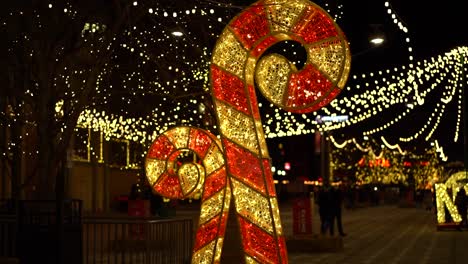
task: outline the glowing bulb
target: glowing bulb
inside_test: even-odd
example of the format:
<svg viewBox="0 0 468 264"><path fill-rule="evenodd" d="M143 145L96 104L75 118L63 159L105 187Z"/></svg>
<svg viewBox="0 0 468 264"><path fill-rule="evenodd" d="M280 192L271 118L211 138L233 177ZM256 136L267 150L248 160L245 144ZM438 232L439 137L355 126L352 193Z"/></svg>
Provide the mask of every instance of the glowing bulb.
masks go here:
<svg viewBox="0 0 468 264"><path fill-rule="evenodd" d="M383 43L384 41L384 39L380 37L376 37L372 39L371 38L370 42L376 45L379 45Z"/></svg>

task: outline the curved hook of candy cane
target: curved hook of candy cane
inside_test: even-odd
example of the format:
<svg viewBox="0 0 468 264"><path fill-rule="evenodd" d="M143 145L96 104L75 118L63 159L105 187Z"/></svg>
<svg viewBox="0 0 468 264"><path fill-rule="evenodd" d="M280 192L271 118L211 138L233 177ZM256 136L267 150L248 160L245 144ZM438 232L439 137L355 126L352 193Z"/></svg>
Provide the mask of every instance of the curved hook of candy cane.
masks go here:
<svg viewBox="0 0 468 264"><path fill-rule="evenodd" d="M229 207L231 192L227 179L224 159L220 142L215 136L204 130L192 127L183 126L170 129L156 138L149 149L145 162L146 173L148 181L153 187L153 191L165 197L173 199L181 199L200 196L201 191L201 211L192 257L192 263L219 263L221 253ZM183 155L186 159L180 159Z"/></svg>
<svg viewBox="0 0 468 264"><path fill-rule="evenodd" d="M241 232L245 261L249 263L287 263L287 252L281 224L269 157L254 89L256 83L267 99L276 105L288 111L302 113L313 111L329 103L344 87L350 68L350 54L348 44L342 32L327 13L316 5L306 0L263 0L253 4L233 19L224 30L217 42L213 52L210 76L211 86L222 142L227 163L226 166L233 193L234 203ZM283 40L293 40L302 44L307 51L308 59L303 69L298 70L282 56L273 54L262 57L263 53L271 46Z"/></svg>
<svg viewBox="0 0 468 264"><path fill-rule="evenodd" d="M350 72L351 58L349 46L344 34L328 13L315 4L306 0L267 0L257 2L233 19L227 28L223 32L218 42L212 61L219 67L239 77L249 85L253 86L255 81L261 92L270 102L288 111L298 113L312 112L326 105L334 99L344 87ZM277 43L286 40L298 41L307 50L307 60L304 67L300 71L283 56L276 54L261 56L268 48Z"/></svg>

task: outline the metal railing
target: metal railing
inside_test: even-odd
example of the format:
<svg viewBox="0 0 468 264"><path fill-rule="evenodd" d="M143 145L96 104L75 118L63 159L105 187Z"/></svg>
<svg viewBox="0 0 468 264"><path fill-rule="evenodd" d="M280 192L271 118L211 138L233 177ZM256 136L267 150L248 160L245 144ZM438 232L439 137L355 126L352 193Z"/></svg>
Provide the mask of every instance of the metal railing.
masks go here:
<svg viewBox="0 0 468 264"><path fill-rule="evenodd" d="M110 263L114 264L121 263L168 263L172 264L183 263L190 263L191 253L193 241L193 226L192 219L144 219L120 218L88 218L83 218L83 261L85 264L92 263Z"/></svg>
<svg viewBox="0 0 468 264"><path fill-rule="evenodd" d="M17 240L17 226L16 215L0 215L0 257L12 257L16 256L16 244L12 242Z"/></svg>
<svg viewBox="0 0 468 264"><path fill-rule="evenodd" d="M122 216L114 217L107 217L81 216L81 201L65 202L63 209L63 227L64 249L68 249L66 255L72 258L69 263L81 263L85 264L106 263L112 264L125 263L168 263L172 264L183 263L190 263L193 240L193 219L171 219L139 218ZM35 245L37 255L44 254L48 255L53 254L54 247L50 239L55 239L56 222L55 203L40 201L20 201L18 210L6 210L0 211L0 258L10 257L23 258L26 251L30 255L35 255L28 251L31 245ZM6 208L4 203L2 209Z"/></svg>

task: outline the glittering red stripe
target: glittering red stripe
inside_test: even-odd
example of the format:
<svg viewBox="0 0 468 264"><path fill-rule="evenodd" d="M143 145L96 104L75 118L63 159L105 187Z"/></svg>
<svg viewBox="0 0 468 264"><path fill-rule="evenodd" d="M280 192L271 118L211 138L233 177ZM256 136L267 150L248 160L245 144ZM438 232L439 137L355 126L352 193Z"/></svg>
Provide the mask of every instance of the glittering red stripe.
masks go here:
<svg viewBox="0 0 468 264"><path fill-rule="evenodd" d="M323 98L317 103L313 105L309 106L305 109L293 110L289 110L290 112L299 113L308 113L312 111L315 111L325 106L331 102L341 91L341 89L335 87L327 96Z"/></svg>
<svg viewBox="0 0 468 264"><path fill-rule="evenodd" d="M284 237L282 236L278 236L278 240L279 244L281 258L281 264L286 264L288 263L288 259L286 246L286 242Z"/></svg>
<svg viewBox="0 0 468 264"><path fill-rule="evenodd" d="M261 54L267 49L278 41L275 37L271 36L269 36L263 40L252 49L251 54L252 56L257 57Z"/></svg>
<svg viewBox="0 0 468 264"><path fill-rule="evenodd" d="M313 43L327 38L333 37L338 35L338 32L334 24L332 19L329 17L322 11L316 7L312 6L308 6L301 19L299 19L300 22L296 25L292 31L298 35L302 37L307 44Z"/></svg>
<svg viewBox="0 0 468 264"><path fill-rule="evenodd" d="M250 85L248 85L248 89L250 100L251 108L253 113L253 117L258 120L260 119L260 115L259 110L257 99L254 86Z"/></svg>
<svg viewBox="0 0 468 264"><path fill-rule="evenodd" d="M161 135L154 141L149 150L148 153L147 157L150 158L158 159L162 160L166 160L168 156L172 153L175 147L165 135Z"/></svg>
<svg viewBox="0 0 468 264"><path fill-rule="evenodd" d="M181 190L179 178L165 173L160 178L160 179L154 187L155 191L168 198L175 199L180 199L183 197L182 194L182 190Z"/></svg>
<svg viewBox="0 0 468 264"><path fill-rule="evenodd" d="M250 255L259 260L263 263L270 263L274 264L278 263L278 257L277 253L278 251L274 237L267 233L262 229L258 227L254 224L248 221L241 217L238 217L241 230L243 246L245 252Z"/></svg>
<svg viewBox="0 0 468 264"><path fill-rule="evenodd" d="M264 8L264 4L262 2L258 2L258 3L248 8L241 13L236 19L231 22L230 26L233 30L246 49L250 50L254 44L256 42L263 37L270 33L268 21L266 15Z"/></svg>
<svg viewBox="0 0 468 264"><path fill-rule="evenodd" d="M219 221L219 217L215 217L206 223L200 226L199 227L197 231L195 243L194 248L193 247L194 252L197 251L216 238L218 233Z"/></svg>
<svg viewBox="0 0 468 264"><path fill-rule="evenodd" d="M228 103L238 110L246 114L249 114L248 108L247 97L244 86L244 82L238 77L232 74L225 71L214 65L211 65L211 73L213 88L212 87L213 95L218 99L224 101Z"/></svg>
<svg viewBox="0 0 468 264"><path fill-rule="evenodd" d="M288 90L288 98L286 102L287 107L296 108L303 106L310 105L316 102L328 93L330 89L333 89L333 84L324 76L314 66L309 64L305 68L300 71L296 73L292 73L290 78Z"/></svg>
<svg viewBox="0 0 468 264"><path fill-rule="evenodd" d="M201 159L205 158L206 153L211 145L213 141L207 134L202 131L198 129L192 129L190 130L189 149L190 149L194 151L199 157Z"/></svg>
<svg viewBox="0 0 468 264"><path fill-rule="evenodd" d="M265 171L266 182L268 190L268 193L270 197L276 197L276 195L274 183L270 164L269 159L263 159L263 164Z"/></svg>
<svg viewBox="0 0 468 264"><path fill-rule="evenodd" d="M205 179L204 189L203 194L202 201L204 201L215 193L225 188L226 186L226 172L224 167L215 172Z"/></svg>
<svg viewBox="0 0 468 264"><path fill-rule="evenodd" d="M234 143L224 138L223 143L227 157L227 164L229 171L234 177L239 179L247 183L251 187L259 191L264 194L266 193L263 178L262 170L260 160L250 152L238 146Z"/></svg>

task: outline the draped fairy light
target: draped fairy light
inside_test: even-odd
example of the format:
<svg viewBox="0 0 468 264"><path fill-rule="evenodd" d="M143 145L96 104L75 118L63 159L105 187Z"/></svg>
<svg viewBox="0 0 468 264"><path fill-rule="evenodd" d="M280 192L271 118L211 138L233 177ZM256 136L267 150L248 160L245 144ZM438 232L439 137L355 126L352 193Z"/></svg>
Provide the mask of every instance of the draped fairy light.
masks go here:
<svg viewBox="0 0 468 264"><path fill-rule="evenodd" d="M441 56L415 63L414 71L404 66L393 69L394 75L386 76L383 71L363 75L361 80L355 75L353 80L368 84L373 82L377 89L367 89L361 93L335 100L324 111L329 115L339 115L346 113L349 117L348 121L337 123L330 123L316 124L319 130L329 131L355 125L368 120L374 120L378 115L395 116L385 123L379 122L371 123L374 127L362 132L363 136L374 135L385 130L397 129L399 123L408 119L410 115L415 113L416 108L429 107L428 118L420 127L416 126L407 130L398 130L397 139L403 143L408 143L421 137L431 144L440 137L435 134L442 121L446 119L448 104L456 104L457 112L454 127L449 133L453 133L453 142L457 142L460 129L463 86L467 84L464 79L467 65L464 58L468 56L468 47L459 47ZM448 157L444 154L442 146L438 145L441 159L446 161ZM358 84L351 89L362 91L362 87ZM403 111L399 113L391 110L395 108L401 110L403 105ZM434 97L439 97L439 101L434 102ZM442 134L446 140L447 131ZM441 97L433 93L441 93ZM434 104L428 106L428 103Z"/></svg>
<svg viewBox="0 0 468 264"><path fill-rule="evenodd" d="M151 146L146 159L147 176L155 191L167 197L176 198L188 197L195 190L203 189L201 216L192 257L192 263L219 263L224 236L224 232L231 191L241 236L245 263L288 263L287 252L274 185L270 159L255 92L255 84L270 102L290 112L307 113L325 106L337 96L346 83L350 68L350 52L345 36L327 13L318 6L306 0L267 0L256 2L230 21L221 34L214 48L210 70L211 91L220 137L214 154L210 151L217 138L204 130L186 127L176 127L157 137ZM308 61L300 71L283 56L276 54L261 55L275 44L287 40L298 41L307 51ZM193 160L187 161L179 158L182 151L193 153ZM218 175L214 182L212 174Z"/></svg>
<svg viewBox="0 0 468 264"><path fill-rule="evenodd" d="M413 54L412 56L413 49L411 45L411 39L410 41L409 31L405 24L393 9L389 1L385 1L384 3L385 9L386 7L386 12L391 19L392 22L396 25L397 25L398 29L405 33L406 37L405 42L408 46L407 48L409 56L408 58L410 62L414 60Z"/></svg>
<svg viewBox="0 0 468 264"><path fill-rule="evenodd" d="M340 115L344 113L350 116L348 121L337 123L327 123L319 124L315 119L315 115L281 113L281 111L275 111L275 115L268 114L265 118L264 126L267 138L273 137L306 134L315 132L317 128L326 131L338 129L354 125L383 113L386 110L390 111L392 106L396 106L404 104L408 105L403 112L398 114L390 121L384 125L363 132L363 135L371 135L389 128L401 121L427 100L424 100L439 88L446 92L446 96L441 99L430 114L425 125L413 134L407 137L400 137L401 142L408 142L415 139L430 127L432 132L426 134L432 135L437 126L431 126L433 120L440 120L440 115L444 113L445 106L453 102L457 104L456 126L454 140L458 138L461 120L462 95L461 90L466 81L462 82L463 67L467 67L466 62L461 61L461 57L468 57L468 47L460 47L449 52L442 56L435 57L416 63L416 76L404 66L374 73L363 74L359 79L355 74L353 82L369 83L374 82L380 83L384 81L386 85L381 86L377 85L377 89L363 90L360 84L346 88L364 92L349 97L345 96L332 102L329 106L321 110L326 111L328 115ZM123 119L117 115L101 115L94 111L89 110L82 113L79 124L90 124L95 128L101 126L114 127L122 124L113 120ZM118 128L111 128L127 138L141 138L142 126L160 123L149 118L141 118L141 125L137 122L132 129ZM408 84L416 79L425 89L414 90ZM447 80L452 80L452 86L442 84ZM168 121L168 125L162 126L161 131L172 125ZM446 72L451 72L450 76ZM192 121L187 119L187 123Z"/></svg>
<svg viewBox="0 0 468 264"><path fill-rule="evenodd" d="M335 148L340 149L346 147L349 143L353 143L357 149L358 149L362 152L367 152L374 151L370 146L366 147L367 148L361 146L357 141L355 138L345 140L341 143L337 142L335 138L332 136L328 137L333 144ZM395 144L393 145L389 144L385 137L381 136L380 138L383 144L390 149L397 149L401 155L405 155L409 152L404 150L403 150L399 144ZM434 145L435 149L436 152L439 153L439 157L442 161L446 161L449 159L448 158L445 154L443 147L439 145L439 144L438 140L436 140L430 145Z"/></svg>

